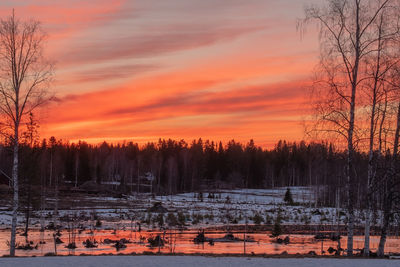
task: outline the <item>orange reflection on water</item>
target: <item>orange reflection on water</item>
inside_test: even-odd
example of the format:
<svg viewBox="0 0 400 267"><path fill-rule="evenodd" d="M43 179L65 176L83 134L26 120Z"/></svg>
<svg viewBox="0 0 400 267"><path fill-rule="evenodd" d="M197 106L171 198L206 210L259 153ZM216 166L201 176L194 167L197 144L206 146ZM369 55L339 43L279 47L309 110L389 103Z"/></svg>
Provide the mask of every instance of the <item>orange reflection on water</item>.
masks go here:
<svg viewBox="0 0 400 267"><path fill-rule="evenodd" d="M76 236L76 240L77 249L71 250L66 248L68 241L68 231L64 230L60 239L65 243L57 245L57 255L74 255L87 254L91 255L110 254L142 254L143 252L164 253L207 254L253 254L280 254L286 252L289 254L306 254L313 250L318 255L324 254L329 255L328 251L329 247L336 249L338 244L337 241L325 240L323 241L315 240L313 235L289 235L290 239L290 243L286 245L276 243L275 238L271 238L269 232L262 232L247 234L246 236L256 242L221 242L194 244L193 239L197 236L197 231L193 230L170 230L162 232L158 231L146 231L138 232L127 230L120 230L115 233L111 230L96 230L92 233L86 230ZM48 253L54 253L53 231L48 231L41 233L36 230L32 230L29 235L29 239L35 246L41 239L47 243L38 245L38 249L28 250L17 250L16 256L42 256ZM0 255L9 255L7 243L10 234L9 230L0 230ZM400 244L398 238L390 237L387 241L385 249L386 253L400 253ZM127 243L125 248L118 250L111 244L104 243L104 239L118 240L123 238L128 239L132 243ZM160 235L165 239L165 245L161 247L150 247L147 241L148 238L157 236ZM354 248L356 251L363 248L364 236L354 236ZM226 232L219 231L205 232L206 238L221 238L225 236ZM82 242L89 238L94 239L98 242L98 247L94 248L85 248ZM371 251L376 251L379 243L379 236L371 236ZM346 249L347 238L343 236L340 242L343 249ZM234 236L240 239L244 238L244 232L233 232ZM22 244L25 243L25 237L19 235L16 241Z"/></svg>

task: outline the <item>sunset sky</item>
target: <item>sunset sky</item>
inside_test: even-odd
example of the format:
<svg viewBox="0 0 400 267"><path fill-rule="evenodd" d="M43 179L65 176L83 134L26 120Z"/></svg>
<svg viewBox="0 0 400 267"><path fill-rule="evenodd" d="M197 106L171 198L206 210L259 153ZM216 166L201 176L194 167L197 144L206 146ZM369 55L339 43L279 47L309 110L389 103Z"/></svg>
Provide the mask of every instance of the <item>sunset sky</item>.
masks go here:
<svg viewBox="0 0 400 267"><path fill-rule="evenodd" d="M166 138L191 140L200 138L218 141L237 140L245 143L252 137L259 146L271 147L280 139L293 141L304 139L302 122L307 112L306 98L304 90L312 75L312 70L318 59L318 36L311 27L303 39L296 30L296 19L303 17L303 5L321 0L145 0L138 1L108 0L84 1L80 0L14 1L4 0L0 2L1 17L8 16L14 7L17 17L24 19L32 17L41 21L48 36L46 47L46 56L56 62L55 79L52 89L57 98L41 112L41 138L53 136L72 141L85 140L91 143L98 143L104 140L116 143L125 140L141 143Z"/></svg>

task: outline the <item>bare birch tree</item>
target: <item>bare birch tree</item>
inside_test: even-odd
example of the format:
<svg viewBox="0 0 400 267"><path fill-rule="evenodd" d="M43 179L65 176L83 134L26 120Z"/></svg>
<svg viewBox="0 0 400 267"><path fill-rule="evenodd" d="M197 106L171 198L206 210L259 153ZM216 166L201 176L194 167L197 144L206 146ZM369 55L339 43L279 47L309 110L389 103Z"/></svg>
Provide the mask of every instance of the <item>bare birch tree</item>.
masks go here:
<svg viewBox="0 0 400 267"><path fill-rule="evenodd" d="M379 257L384 257L385 244L390 221L393 214L393 204L394 200L399 193L398 188L399 183L398 178L398 167L399 157L398 153L400 132L400 100L399 96L400 90L400 70L399 66L394 67L389 79L387 79L388 86L390 86L391 100L389 104L395 107L395 114L394 123L395 127L393 137L392 148L392 152L387 163L385 172L378 184L381 192L383 213L383 218L381 228L380 240L377 253Z"/></svg>
<svg viewBox="0 0 400 267"><path fill-rule="evenodd" d="M315 21L319 24L321 57L314 90L314 105L317 124L313 130L327 132L342 137L346 144L347 151L346 176L346 188L348 201L347 206L348 218L347 233L348 237L347 246L347 255L351 256L353 252L354 218L354 184L356 175L353 160L356 146L355 141L358 134L356 121L359 115L357 107L360 103L360 90L368 78L364 58L376 55L376 49L380 38L375 26L377 21L385 11L397 3L397 0L326 0L324 5L313 5L305 9L305 18L298 24L302 30L309 21Z"/></svg>
<svg viewBox="0 0 400 267"><path fill-rule="evenodd" d="M393 6L395 1L390 2L383 8L377 18L372 24L372 32L376 37L376 41L370 45L373 49L365 58L363 62L365 64L366 76L363 85L367 100L365 103L369 121L368 138L369 142L368 147L367 195L366 198L364 256L369 256L370 250L370 231L371 217L373 205L373 195L376 191L377 187L376 175L377 161L381 154L381 135L382 125L384 124L386 115L386 110L388 103L386 78L392 69L396 66L399 61L396 46L399 39L399 30L398 26L399 18L399 7ZM380 113L382 105L385 109Z"/></svg>
<svg viewBox="0 0 400 267"><path fill-rule="evenodd" d="M52 77L52 65L44 59L43 52L44 41L46 36L42 30L39 22L34 20L21 21L16 18L13 11L12 15L5 19L0 19L0 104L2 132L8 137L13 146L12 182L13 186L12 217L10 248L10 256L15 256L15 243L19 197L18 173L19 159L18 157L21 129L29 114L48 99L46 94Z"/></svg>

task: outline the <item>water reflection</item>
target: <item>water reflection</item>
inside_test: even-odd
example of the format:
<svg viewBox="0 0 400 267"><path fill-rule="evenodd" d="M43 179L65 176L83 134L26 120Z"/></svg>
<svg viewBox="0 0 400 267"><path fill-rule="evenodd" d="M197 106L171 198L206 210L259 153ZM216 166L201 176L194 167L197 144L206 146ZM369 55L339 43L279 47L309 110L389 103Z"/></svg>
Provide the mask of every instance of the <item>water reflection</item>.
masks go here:
<svg viewBox="0 0 400 267"><path fill-rule="evenodd" d="M149 252L174 253L183 253L192 254L196 253L223 254L280 254L284 253L293 254L306 254L312 251L319 255L332 255L338 246L338 242L330 240L315 240L314 235L288 235L289 242L276 243L276 238L270 237L270 232L262 232L252 233L245 236L243 232L232 232L235 239L231 241L223 241L227 233L222 231L205 231L206 242L192 242L198 234L198 230L191 230L143 231L139 232L127 230L99 230L78 232L75 237L76 249L70 249L66 247L71 240L71 233L64 229L58 239L65 243L54 245L54 231L40 232L32 229L29 234L29 240L33 246L38 245L37 249L16 251L16 256L42 256L49 253L54 253L56 248L58 255L73 255L88 254L93 255L121 253L125 254ZM9 255L7 243L10 234L9 230L0 230L0 255ZM390 237L387 241L385 252L400 253L400 243L398 238ZM356 251L363 249L364 236L354 236L354 247ZM379 237L371 236L371 250L376 252L379 242ZM346 249L347 237L342 237L340 241L341 248ZM148 242L149 238L155 240L159 236L164 242L155 242L151 246ZM17 236L17 243L25 244L25 237ZM88 240L94 244L93 246L87 245ZM283 240L286 235L280 236ZM248 242L243 242L244 238Z"/></svg>

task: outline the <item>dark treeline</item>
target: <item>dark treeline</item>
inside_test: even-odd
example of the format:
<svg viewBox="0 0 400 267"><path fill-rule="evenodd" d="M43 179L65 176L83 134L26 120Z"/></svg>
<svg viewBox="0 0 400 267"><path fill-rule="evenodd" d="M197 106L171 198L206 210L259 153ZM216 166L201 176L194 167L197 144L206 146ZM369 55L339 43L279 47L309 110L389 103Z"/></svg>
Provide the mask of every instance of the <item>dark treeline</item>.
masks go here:
<svg viewBox="0 0 400 267"><path fill-rule="evenodd" d="M95 184L110 188L120 193L141 192L151 192L155 194L169 194L226 188L269 188L287 186L316 186L321 204L334 205L338 192L344 192L345 176L345 153L335 149L333 145L326 143L288 143L280 140L273 149L264 149L255 145L252 140L244 145L233 140L225 144L218 142L195 140L189 144L185 141L163 140L141 146L132 142L115 145L104 142L100 145L93 145L82 142L75 144L64 143L51 137L34 146L22 145L20 151L20 180L22 185L39 186L53 189L57 186L66 190L89 184ZM12 162L12 148L3 145L0 150L2 177L2 183L8 183L7 174L11 174ZM364 186L365 168L359 167L367 164L367 156L363 153L356 153L357 180L355 186L359 196L364 194ZM145 177L154 177L150 181ZM357 203L363 203L360 197Z"/></svg>

